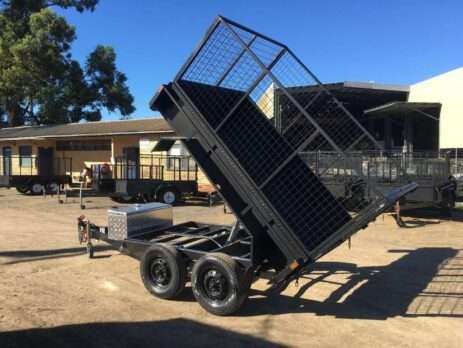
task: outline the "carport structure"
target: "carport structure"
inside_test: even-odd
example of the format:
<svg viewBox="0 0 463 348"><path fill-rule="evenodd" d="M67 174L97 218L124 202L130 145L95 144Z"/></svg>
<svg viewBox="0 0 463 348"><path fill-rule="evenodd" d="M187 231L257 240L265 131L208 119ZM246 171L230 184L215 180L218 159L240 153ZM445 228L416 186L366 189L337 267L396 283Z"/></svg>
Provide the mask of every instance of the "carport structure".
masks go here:
<svg viewBox="0 0 463 348"><path fill-rule="evenodd" d="M364 111L365 115L370 121L381 120L384 125L383 132L380 136L386 150L391 150L398 149L408 153L425 151L430 152L437 153L439 149L439 126L441 103L421 102L409 102L403 101L389 103L379 106Z"/></svg>

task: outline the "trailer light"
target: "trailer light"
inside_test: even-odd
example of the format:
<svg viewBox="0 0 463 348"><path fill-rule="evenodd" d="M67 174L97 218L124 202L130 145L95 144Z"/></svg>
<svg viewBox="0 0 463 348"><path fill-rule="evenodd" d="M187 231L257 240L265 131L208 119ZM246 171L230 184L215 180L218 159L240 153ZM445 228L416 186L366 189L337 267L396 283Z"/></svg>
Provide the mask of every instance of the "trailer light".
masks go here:
<svg viewBox="0 0 463 348"><path fill-rule="evenodd" d="M289 266L289 267L291 270L295 270L297 267L298 269L299 263L297 260L294 260Z"/></svg>

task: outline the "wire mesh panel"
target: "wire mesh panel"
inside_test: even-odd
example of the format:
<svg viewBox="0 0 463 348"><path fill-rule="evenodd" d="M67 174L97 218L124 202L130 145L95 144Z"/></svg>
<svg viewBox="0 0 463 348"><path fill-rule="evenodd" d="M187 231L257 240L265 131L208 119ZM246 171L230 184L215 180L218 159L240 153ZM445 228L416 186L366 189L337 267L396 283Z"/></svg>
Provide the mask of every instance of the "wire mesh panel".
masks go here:
<svg viewBox="0 0 463 348"><path fill-rule="evenodd" d="M286 142L282 141L280 136L275 129L259 112L255 105L247 99L246 102L241 103L223 125L219 131L218 134L252 178L257 185L261 185L291 154L291 148Z"/></svg>
<svg viewBox="0 0 463 348"><path fill-rule="evenodd" d="M348 111L320 84L318 80L297 58L287 47L237 24L222 18L212 27L214 28L198 51L177 78L176 82L180 85L212 127L217 130L239 105L251 99L284 137L293 150L309 150L340 151L360 149L375 149L379 147L372 137Z"/></svg>
<svg viewBox="0 0 463 348"><path fill-rule="evenodd" d="M295 233L309 250L313 250L321 242L349 221L350 217L342 206L333 197L330 193L314 174L308 169L300 159L295 157L289 162L285 168L272 178L270 182L265 186L263 190L265 194Z"/></svg>
<svg viewBox="0 0 463 348"><path fill-rule="evenodd" d="M381 192L384 192L385 188L400 187L411 182L419 182L421 189L426 190L426 187L434 187L437 191L440 184L449 183L450 167L449 159L439 158L426 158L414 153L372 151L358 152L345 152L343 159L336 162L332 159L339 156L335 152L300 152L300 157L307 163L330 191L349 210L360 210L381 197ZM420 196L424 203L435 198L432 190L429 196Z"/></svg>
<svg viewBox="0 0 463 348"><path fill-rule="evenodd" d="M191 116L192 127L196 128L198 137L203 136L214 144L210 152L217 150L234 160L223 174L240 178L240 184L259 198L258 203L243 197L251 210L260 211L261 215L268 216L268 230L278 245L282 234L295 235L307 254L352 221L352 217L344 206L320 180L320 165L298 154L303 151L328 151L334 154L323 166L323 171L329 172L347 160L344 152L362 149L379 149L372 137L360 124L325 88L285 45L219 16L200 45L178 74L173 84L174 89L179 96L181 104L197 116ZM186 126L185 122L173 123L180 128ZM359 168L358 173L363 175L363 171Z"/></svg>

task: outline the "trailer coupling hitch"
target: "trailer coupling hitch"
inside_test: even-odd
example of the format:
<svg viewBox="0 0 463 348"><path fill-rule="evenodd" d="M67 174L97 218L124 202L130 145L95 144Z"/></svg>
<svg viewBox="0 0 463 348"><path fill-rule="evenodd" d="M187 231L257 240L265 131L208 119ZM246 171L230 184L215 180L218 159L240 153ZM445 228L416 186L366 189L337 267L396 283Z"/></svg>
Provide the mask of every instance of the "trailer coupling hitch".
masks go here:
<svg viewBox="0 0 463 348"><path fill-rule="evenodd" d="M88 232L89 226L89 221L84 217L86 216L82 215L78 217L78 240L80 244L81 244L85 243L89 241L89 230Z"/></svg>
<svg viewBox="0 0 463 348"><path fill-rule="evenodd" d="M78 217L78 240L80 244L86 244L86 251L89 258L93 258L94 256L94 247L92 244L92 232L90 224L90 221L83 215L82 215Z"/></svg>

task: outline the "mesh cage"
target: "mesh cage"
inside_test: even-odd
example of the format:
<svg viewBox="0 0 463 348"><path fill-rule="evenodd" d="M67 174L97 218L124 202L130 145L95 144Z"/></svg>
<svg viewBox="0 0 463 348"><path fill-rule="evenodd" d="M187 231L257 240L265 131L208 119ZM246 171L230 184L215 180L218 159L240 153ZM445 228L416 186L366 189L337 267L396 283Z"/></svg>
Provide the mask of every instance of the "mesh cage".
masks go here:
<svg viewBox="0 0 463 348"><path fill-rule="evenodd" d="M279 214L284 222L300 240L307 250L314 250L352 220L353 214L384 198L379 192L357 199L355 208L344 203L353 195L345 194L361 181L359 187L367 185L368 178L363 178L362 161L346 154L356 151L380 149L374 139L362 126L285 45L219 16L200 45L178 74L174 82L193 109L204 120L209 131L221 141L248 177L256 192L262 193L271 209ZM354 176L334 189L327 183L340 168Z"/></svg>
<svg viewBox="0 0 463 348"><path fill-rule="evenodd" d="M437 187L441 184L448 182L451 173L449 160L445 158L425 158L416 153L389 152L379 151L346 152L341 160L336 160L340 156L332 152L316 151L318 152L301 152L299 155L330 191L336 197L343 202L345 207L349 210L358 212L382 197L382 193L388 188L403 186L411 182L420 182Z"/></svg>

